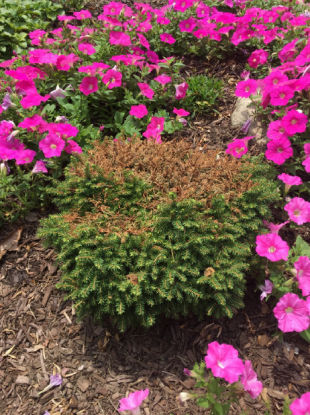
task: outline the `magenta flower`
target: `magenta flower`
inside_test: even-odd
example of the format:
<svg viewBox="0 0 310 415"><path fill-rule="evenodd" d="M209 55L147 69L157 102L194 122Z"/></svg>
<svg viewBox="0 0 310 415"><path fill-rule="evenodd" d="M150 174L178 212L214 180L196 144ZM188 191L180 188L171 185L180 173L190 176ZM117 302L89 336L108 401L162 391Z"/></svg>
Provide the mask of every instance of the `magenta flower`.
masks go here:
<svg viewBox="0 0 310 415"><path fill-rule="evenodd" d="M289 408L292 412L292 415L308 415L310 412L310 392L306 392L298 399L296 399L291 403Z"/></svg>
<svg viewBox="0 0 310 415"><path fill-rule="evenodd" d="M173 2L174 6L174 10L177 11L184 12L193 5L194 1L195 0L176 0Z"/></svg>
<svg viewBox="0 0 310 415"><path fill-rule="evenodd" d="M286 85L280 85L276 88L273 88L270 92L270 104L276 106L284 106L288 104L289 100L293 98L294 96L294 89Z"/></svg>
<svg viewBox="0 0 310 415"><path fill-rule="evenodd" d="M81 83L79 88L82 93L87 96L88 95L98 90L98 81L96 77L84 77Z"/></svg>
<svg viewBox="0 0 310 415"><path fill-rule="evenodd" d="M273 312L278 321L278 326L281 331L285 332L301 332L307 330L310 322L308 310L306 302L293 293L288 293L281 297L276 306L273 310Z"/></svg>
<svg viewBox="0 0 310 415"><path fill-rule="evenodd" d="M38 132L42 133L48 130L47 129L48 123L40 116L36 114L31 117L26 118L18 124L18 127L25 129L29 132L36 131L40 131Z"/></svg>
<svg viewBox="0 0 310 415"><path fill-rule="evenodd" d="M229 143L225 152L227 153L225 154L229 154L236 158L240 158L245 154L247 153L248 149L247 144L247 140L243 139L233 139L235 140L230 143Z"/></svg>
<svg viewBox="0 0 310 415"><path fill-rule="evenodd" d="M256 238L256 250L257 254L268 259L273 262L275 262L283 259L285 261L288 259L289 249L288 245L278 234L274 233L270 233L268 234L258 235Z"/></svg>
<svg viewBox="0 0 310 415"><path fill-rule="evenodd" d="M150 49L150 45L148 41L145 36L139 33L137 34L140 44L148 50Z"/></svg>
<svg viewBox="0 0 310 415"><path fill-rule="evenodd" d="M137 415L140 413L139 408L143 401L148 397L149 393L149 389L144 389L146 390L141 390L130 393L128 397L120 399L120 406L118 410L119 412L128 411L132 411L132 415Z"/></svg>
<svg viewBox="0 0 310 415"><path fill-rule="evenodd" d="M66 148L65 146L64 151L70 154L75 153L82 153L82 148L73 140L67 140L66 144Z"/></svg>
<svg viewBox="0 0 310 415"><path fill-rule="evenodd" d="M278 175L278 179L282 181L285 184L289 186L296 185L300 185L303 183L300 177L298 176L293 176L285 173L281 173L283 174Z"/></svg>
<svg viewBox="0 0 310 415"><path fill-rule="evenodd" d="M146 106L142 104L138 105L135 105L131 106L131 108L129 114L136 117L137 118L141 119L142 118L148 114L148 111Z"/></svg>
<svg viewBox="0 0 310 415"><path fill-rule="evenodd" d="M280 224L276 224L263 220L263 224L269 229L271 233L275 233L278 234L278 233L282 227L283 227L290 222L288 221L286 221Z"/></svg>
<svg viewBox="0 0 310 415"><path fill-rule="evenodd" d="M109 69L104 75L102 79L103 82L106 86L107 84L108 89L112 89L116 87L120 87L122 83L122 73L113 69Z"/></svg>
<svg viewBox="0 0 310 415"><path fill-rule="evenodd" d="M48 171L46 167L45 162L41 160L37 160L32 170L32 173L48 173Z"/></svg>
<svg viewBox="0 0 310 415"><path fill-rule="evenodd" d="M220 344L215 341L208 345L207 355L205 357L206 367L210 369L215 377L219 377L224 378L227 382L232 383L238 381L239 377L242 373L244 369L243 361L238 357L238 352L233 346L226 344Z"/></svg>
<svg viewBox="0 0 310 415"><path fill-rule="evenodd" d="M287 212L290 219L291 220L299 225L301 225L310 221L310 203L299 197L294 197L284 207L284 210Z"/></svg>
<svg viewBox="0 0 310 415"><path fill-rule="evenodd" d="M74 12L73 15L74 15L76 19L81 20L88 19L92 18L92 16L89 10L79 10L81 11Z"/></svg>
<svg viewBox="0 0 310 415"><path fill-rule="evenodd" d="M173 113L174 113L178 116L183 117L188 116L190 113L187 111L181 108L180 109L175 108L173 109Z"/></svg>
<svg viewBox="0 0 310 415"><path fill-rule="evenodd" d="M260 296L260 301L263 301L267 296L268 295L272 293L273 285L273 284L270 280L266 279L264 285L259 286L259 288L262 292Z"/></svg>
<svg viewBox="0 0 310 415"><path fill-rule="evenodd" d="M288 135L293 135L297 133L302 133L306 131L306 128L308 120L307 116L301 112L300 112L296 110L291 110L287 112L287 113L282 119L282 123Z"/></svg>
<svg viewBox="0 0 310 415"><path fill-rule="evenodd" d="M23 164L31 163L33 160L36 154L36 152L32 150L28 149L27 149L16 153L16 164L20 165Z"/></svg>
<svg viewBox="0 0 310 415"><path fill-rule="evenodd" d="M246 79L248 80L241 81L237 84L235 92L236 96L241 97L248 97L256 92L258 85L257 81L253 79Z"/></svg>
<svg viewBox="0 0 310 415"><path fill-rule="evenodd" d="M298 260L294 263L294 267L297 272L296 277L298 281L298 286L301 291L302 291L302 295L306 297L310 295L310 258L306 256L300 256Z"/></svg>
<svg viewBox="0 0 310 415"><path fill-rule="evenodd" d="M20 103L25 110L34 106L39 106L42 102L46 102L50 97L50 95L48 94L44 96L40 96L42 95L36 93L32 94L29 94L23 97Z"/></svg>
<svg viewBox="0 0 310 415"><path fill-rule="evenodd" d="M80 43L78 46L78 50L85 54L90 55L91 55L96 53L96 50L92 44L86 43Z"/></svg>
<svg viewBox="0 0 310 415"><path fill-rule="evenodd" d="M143 95L149 99L152 99L154 95L154 92L152 88L146 83L138 83L138 86L142 95Z"/></svg>
<svg viewBox="0 0 310 415"><path fill-rule="evenodd" d="M50 123L48 128L49 132L57 135L61 138L65 138L66 139L70 137L76 137L79 132L78 128L68 123L59 122L57 123Z"/></svg>
<svg viewBox="0 0 310 415"><path fill-rule="evenodd" d="M58 70L65 71L69 71L74 64L74 63L80 59L79 57L72 53L73 54L65 55L60 55L57 59L56 63L56 67Z"/></svg>
<svg viewBox="0 0 310 415"><path fill-rule="evenodd" d="M176 93L175 98L179 100L185 98L188 87L188 84L185 82L182 83L178 85L175 85L176 91Z"/></svg>
<svg viewBox="0 0 310 415"><path fill-rule="evenodd" d="M264 80L264 85L267 90L271 90L275 87L279 85L281 83L288 81L288 77L280 71L276 69L277 70L273 70Z"/></svg>
<svg viewBox="0 0 310 415"><path fill-rule="evenodd" d="M166 85L166 84L171 82L171 80L172 80L170 76L164 74L160 75L153 79L162 85Z"/></svg>
<svg viewBox="0 0 310 415"><path fill-rule="evenodd" d="M249 58L248 57L248 62L249 66L253 68L257 68L258 66L263 64L266 63L268 56L268 52L262 49L258 49L258 50L253 51Z"/></svg>
<svg viewBox="0 0 310 415"><path fill-rule="evenodd" d="M258 397L259 396L261 392L263 387L262 382L261 382L257 380L257 375L253 369L251 362L252 361L246 360L245 360L243 373L242 371L240 380L243 386L245 391L249 392L250 396L254 399Z"/></svg>
<svg viewBox="0 0 310 415"><path fill-rule="evenodd" d="M273 161L274 163L279 165L283 164L286 160L292 156L293 156L293 149L292 149L290 141L286 138L282 138L280 139L276 139L272 140L267 143L267 149L265 153L265 157L269 160Z"/></svg>
<svg viewBox="0 0 310 415"><path fill-rule="evenodd" d="M160 34L160 40L165 43L171 44L175 43L176 40L175 39L171 34L167 33L162 33L164 34Z"/></svg>
<svg viewBox="0 0 310 415"><path fill-rule="evenodd" d="M56 157L60 156L65 146L65 141L58 136L58 135L50 133L43 139L39 142L39 147L40 149L43 153L46 158Z"/></svg>
<svg viewBox="0 0 310 415"><path fill-rule="evenodd" d="M123 32L117 31L111 31L110 34L109 41L111 45L117 45L126 46L130 46L131 44L131 39L129 35Z"/></svg>
<svg viewBox="0 0 310 415"><path fill-rule="evenodd" d="M197 22L195 18L191 17L185 20L180 21L179 25L180 31L181 32L187 32L189 33L193 31L197 24Z"/></svg>

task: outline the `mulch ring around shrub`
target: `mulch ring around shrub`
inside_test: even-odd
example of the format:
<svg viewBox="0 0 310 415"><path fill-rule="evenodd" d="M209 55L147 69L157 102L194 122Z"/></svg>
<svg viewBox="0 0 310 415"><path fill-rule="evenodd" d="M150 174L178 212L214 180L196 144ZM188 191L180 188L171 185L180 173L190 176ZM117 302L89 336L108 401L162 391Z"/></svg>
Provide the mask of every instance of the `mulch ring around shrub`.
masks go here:
<svg viewBox="0 0 310 415"><path fill-rule="evenodd" d="M36 235L38 215L31 213L24 223L14 229L11 235L11 244L6 244L6 251L0 249L0 325L1 329L0 344L0 415L41 415L48 410L51 415L62 414L107 414L117 414L119 399L125 396L128 391L150 388L149 399L144 402L142 413L156 415L193 415L207 412L188 402L182 406L177 398L180 392L190 390L194 381L183 374L184 367L191 369L195 361L203 360L208 343L216 340L220 343L228 343L237 348L242 358L251 360L260 380L265 384L262 396L256 400L246 397L230 412L237 415L242 409L251 414L264 414L264 399L269 401L274 414L281 414L284 396L288 394L292 398L298 397L310 389L310 346L297 335L285 335L283 340L276 336L276 321L272 314L272 308L259 302L259 293L254 291L254 287L249 287L245 300L247 306L232 320L215 321L210 318L200 322L192 318L177 321L165 320L150 330L133 330L120 335L105 322L96 326L90 321L77 322L72 303L64 300L64 294L54 287L59 279L59 271L54 262L56 254L50 249L44 249ZM60 372L63 378L62 385L38 395L49 383L49 374Z"/></svg>

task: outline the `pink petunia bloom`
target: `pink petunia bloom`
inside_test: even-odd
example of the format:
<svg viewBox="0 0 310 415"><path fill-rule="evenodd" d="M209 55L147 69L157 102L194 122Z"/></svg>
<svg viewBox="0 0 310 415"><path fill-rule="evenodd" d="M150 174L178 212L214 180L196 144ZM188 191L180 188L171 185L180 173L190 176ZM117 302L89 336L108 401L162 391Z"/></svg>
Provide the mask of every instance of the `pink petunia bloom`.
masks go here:
<svg viewBox="0 0 310 415"><path fill-rule="evenodd" d="M175 39L171 34L167 33L162 33L164 34L160 34L160 40L165 43L171 44L175 43L176 40Z"/></svg>
<svg viewBox="0 0 310 415"><path fill-rule="evenodd" d="M67 140L66 144L66 148L65 146L64 151L68 153L68 154L77 153L82 153L82 148L73 140Z"/></svg>
<svg viewBox="0 0 310 415"><path fill-rule="evenodd" d="M129 35L123 32L117 31L112 31L110 32L109 41L111 45L113 45L130 46L131 44L131 39Z"/></svg>
<svg viewBox="0 0 310 415"><path fill-rule="evenodd" d="M162 85L166 85L166 84L171 82L172 78L169 76L165 74L161 74L163 75L160 75L153 79Z"/></svg>
<svg viewBox="0 0 310 415"><path fill-rule="evenodd" d="M25 129L29 132L36 131L40 131L38 132L42 133L48 130L47 129L48 123L40 116L36 114L31 117L26 118L21 122L18 125L18 127Z"/></svg>
<svg viewBox="0 0 310 415"><path fill-rule="evenodd" d="M263 64L266 63L266 62L268 58L268 52L262 49L258 49L254 51L253 51L248 59L248 63L250 67L255 68L259 67L258 66Z"/></svg>
<svg viewBox="0 0 310 415"><path fill-rule="evenodd" d="M148 50L150 49L150 45L148 41L145 36L139 33L137 33L137 36L139 40L140 44Z"/></svg>
<svg viewBox="0 0 310 415"><path fill-rule="evenodd" d="M258 85L257 81L253 79L246 79L248 80L241 81L237 84L235 92L236 96L241 97L248 97L256 92Z"/></svg>
<svg viewBox="0 0 310 415"><path fill-rule="evenodd" d="M287 293L281 298L273 310L273 312L278 321L278 325L279 329L285 333L288 332L301 332L307 330L309 327L310 321L307 306L305 301L299 298L296 294L292 293Z"/></svg>
<svg viewBox="0 0 310 415"><path fill-rule="evenodd" d="M96 53L96 49L95 48L92 44L86 43L80 43L78 46L78 50L84 53L84 54L91 55Z"/></svg>
<svg viewBox="0 0 310 415"><path fill-rule="evenodd" d="M281 83L278 87L274 88L270 91L270 104L276 106L284 106L288 104L289 100L293 98L294 96L294 89L290 87L287 85L281 85Z"/></svg>
<svg viewBox="0 0 310 415"><path fill-rule="evenodd" d="M147 138L150 139L152 138L156 140L156 142L161 143L161 140L160 135L164 128L164 121L165 121L164 117L155 117L153 116L149 124L148 125L146 130L142 135Z"/></svg>
<svg viewBox="0 0 310 415"><path fill-rule="evenodd" d="M146 83L139 83L137 84L140 90L141 94L148 98L148 99L152 99L154 95L154 92L152 88Z"/></svg>
<svg viewBox="0 0 310 415"><path fill-rule="evenodd" d="M26 149L21 151L16 154L16 164L20 165L23 164L27 164L32 162L36 154L36 152L32 150L28 149Z"/></svg>
<svg viewBox="0 0 310 415"><path fill-rule="evenodd" d="M231 384L237 381L244 370L244 366L242 360L238 356L238 352L233 346L226 344L220 344L215 341L208 345L207 354L205 358L206 367L212 370L212 374L216 377L220 377L224 379Z"/></svg>
<svg viewBox="0 0 310 415"><path fill-rule="evenodd" d="M244 137L243 139L235 139L230 143L229 143L225 152L227 154L229 154L236 158L240 158L245 154L247 153L248 149L247 145L247 141Z"/></svg>
<svg viewBox="0 0 310 415"><path fill-rule="evenodd" d="M278 175L278 179L282 181L284 183L289 186L296 185L300 185L303 183L300 177L298 176L293 176L285 173L281 173L283 174Z"/></svg>
<svg viewBox="0 0 310 415"><path fill-rule="evenodd" d="M301 225L305 223L310 222L310 203L299 197L294 197L284 207L284 210L287 212L290 219L291 220L299 225Z"/></svg>
<svg viewBox="0 0 310 415"><path fill-rule="evenodd" d="M272 140L275 139L279 139L288 138L288 136L284 127L282 123L282 120L275 120L277 121L273 121L269 124L268 129L266 134L268 138Z"/></svg>
<svg viewBox="0 0 310 415"><path fill-rule="evenodd" d="M274 70L263 80L265 88L268 90L272 90L273 88L278 86L278 85L287 81L288 81L288 77L280 71L278 70Z"/></svg>
<svg viewBox="0 0 310 415"><path fill-rule="evenodd" d="M142 104L138 105L135 105L131 106L131 108L129 114L135 117L140 119L144 117L148 114L148 111L146 106Z"/></svg>
<svg viewBox="0 0 310 415"><path fill-rule="evenodd" d="M68 123L64 122L59 122L55 123L50 123L48 127L48 131L53 134L55 134L62 138L66 139L72 137L76 137L79 132L78 128Z"/></svg>
<svg viewBox="0 0 310 415"><path fill-rule="evenodd" d="M259 286L259 288L262 292L260 296L260 301L263 301L267 296L268 295L272 293L273 285L273 284L270 280L266 279L264 285Z"/></svg>
<svg viewBox="0 0 310 415"><path fill-rule="evenodd" d="M197 24L197 20L195 18L191 17L185 20L180 21L179 25L180 31L181 32L187 32L189 33L193 31Z"/></svg>
<svg viewBox="0 0 310 415"><path fill-rule="evenodd" d="M269 229L271 233L275 233L278 234L278 233L282 228L283 227L291 221L286 221L280 224L275 224L271 222L269 222L265 220L263 220L263 225Z"/></svg>
<svg viewBox="0 0 310 415"><path fill-rule="evenodd" d="M188 84L185 82L182 83L178 85L175 85L176 91L176 93L175 98L179 100L185 98L188 87Z"/></svg>
<svg viewBox="0 0 310 415"><path fill-rule="evenodd" d="M81 11L77 11L72 14L74 15L76 19L81 20L88 19L92 18L92 15L89 10L79 10Z"/></svg>
<svg viewBox="0 0 310 415"><path fill-rule="evenodd" d="M66 96L66 94L64 90L57 85L55 89L50 92L50 96L54 99L56 100L58 98L65 98Z"/></svg>
<svg viewBox="0 0 310 415"><path fill-rule="evenodd" d="M173 3L174 10L177 11L184 12L189 8L193 6L194 0L175 0Z"/></svg>
<svg viewBox="0 0 310 415"><path fill-rule="evenodd" d="M138 409L144 400L148 397L149 393L149 389L144 389L146 390L141 390L130 393L128 397L126 398L122 398L120 401L120 407L118 410L119 412L128 411L132 411L133 414L139 414L139 413Z"/></svg>
<svg viewBox="0 0 310 415"><path fill-rule="evenodd" d="M87 96L88 95L98 90L98 81L96 77L84 77L81 83L79 88L82 93Z"/></svg>
<svg viewBox="0 0 310 415"><path fill-rule="evenodd" d="M305 143L304 146L304 150L306 157L302 164L304 167L306 172L310 173L310 143Z"/></svg>
<svg viewBox="0 0 310 415"><path fill-rule="evenodd" d="M280 165L284 163L287 159L293 156L293 149L292 149L290 141L286 138L281 138L283 139L276 139L272 140L267 143L267 149L265 153L265 157L269 160L273 161L276 164Z"/></svg>
<svg viewBox="0 0 310 415"><path fill-rule="evenodd" d="M244 369L241 375L240 380L243 386L245 391L249 392L250 396L254 399L257 398L260 394L262 390L263 386L262 382L258 381L257 379L257 375L253 369L251 362L252 361L246 360L245 359L244 365Z"/></svg>
<svg viewBox="0 0 310 415"><path fill-rule="evenodd" d="M289 246L278 234L274 233L270 233L268 234L258 235L256 238L256 250L257 254L268 259L273 262L281 260L287 260L289 252Z"/></svg>
<svg viewBox="0 0 310 415"><path fill-rule="evenodd" d="M308 120L308 117L304 114L303 113L296 110L291 110L287 112L287 113L282 119L282 123L288 135L293 135L297 133L302 133L306 131L307 124Z"/></svg>
<svg viewBox="0 0 310 415"><path fill-rule="evenodd" d="M37 160L32 170L32 173L48 173L48 171L46 167L45 162L41 160Z"/></svg>
<svg viewBox="0 0 310 415"><path fill-rule="evenodd" d="M50 133L43 139L39 142L39 147L40 149L43 153L46 158L56 157L60 156L65 146L65 141L58 136L58 135Z"/></svg>
<svg viewBox="0 0 310 415"><path fill-rule="evenodd" d="M104 75L102 79L103 83L107 86L108 89L112 89L116 87L120 87L122 84L122 73L113 69L109 69Z"/></svg>
<svg viewBox="0 0 310 415"><path fill-rule="evenodd" d="M306 415L310 414L310 392L306 392L299 398L294 400L290 405L290 410L292 411L292 415Z"/></svg>
<svg viewBox="0 0 310 415"><path fill-rule="evenodd" d="M174 108L173 110L173 114L174 113L178 116L183 117L188 116L190 113L182 108L180 109Z"/></svg>
<svg viewBox="0 0 310 415"><path fill-rule="evenodd" d="M56 63L56 67L58 70L65 71L69 71L74 64L76 62L80 59L79 57L72 53L68 55L60 55L57 59Z"/></svg>
<svg viewBox="0 0 310 415"><path fill-rule="evenodd" d="M41 94L36 93L32 94L29 94L23 97L20 103L25 110L34 106L39 106L42 102L46 102L50 97L50 95L48 94L44 96L39 95Z"/></svg>
<svg viewBox="0 0 310 415"><path fill-rule="evenodd" d="M302 295L306 297L310 295L310 258L306 256L300 256L298 260L294 263L294 267L296 271L296 277L298 281L298 286L301 291L302 291Z"/></svg>

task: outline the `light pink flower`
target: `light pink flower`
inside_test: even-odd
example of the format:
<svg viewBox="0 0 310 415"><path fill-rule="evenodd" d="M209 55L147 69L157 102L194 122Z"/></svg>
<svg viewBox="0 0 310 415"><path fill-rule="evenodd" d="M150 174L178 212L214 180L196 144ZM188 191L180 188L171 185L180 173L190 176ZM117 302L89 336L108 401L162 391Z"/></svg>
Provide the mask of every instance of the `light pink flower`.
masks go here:
<svg viewBox="0 0 310 415"><path fill-rule="evenodd" d="M259 288L262 292L260 296L260 301L263 301L267 296L268 295L272 293L273 285L273 284L270 280L266 279L264 285L259 286Z"/></svg>
<svg viewBox="0 0 310 415"><path fill-rule="evenodd" d="M39 143L39 147L40 149L43 153L46 158L56 157L60 156L65 146L65 141L61 139L58 135L49 133L44 139L42 139Z"/></svg>
<svg viewBox="0 0 310 415"><path fill-rule="evenodd" d="M268 142L267 145L267 149L265 153L265 157L269 160L273 161L274 163L279 165L283 164L286 160L292 156L293 156L293 149L292 149L290 141L286 138L282 138L280 139L274 139Z"/></svg>
<svg viewBox="0 0 310 415"><path fill-rule="evenodd" d="M107 85L108 89L112 89L116 87L120 87L122 84L122 73L113 69L111 69L106 72L103 77L102 80L105 85Z"/></svg>
<svg viewBox="0 0 310 415"><path fill-rule="evenodd" d="M80 43L78 46L78 50L84 53L84 54L91 55L96 53L96 50L92 44L86 43Z"/></svg>
<svg viewBox="0 0 310 415"><path fill-rule="evenodd" d="M148 99L152 99L154 95L154 92L152 88L146 83L139 83L137 84L140 90L141 94L148 98Z"/></svg>
<svg viewBox="0 0 310 415"><path fill-rule="evenodd" d="M258 85L257 81L253 79L246 79L248 80L241 81L237 84L235 92L236 96L241 97L248 97L256 92Z"/></svg>
<svg viewBox="0 0 310 415"><path fill-rule="evenodd" d="M219 377L224 378L227 382L232 383L238 381L239 377L242 373L244 369L243 361L238 357L238 352L233 346L226 344L220 344L215 341L208 345L207 356L206 354L205 359L206 367L210 369L215 377Z"/></svg>
<svg viewBox="0 0 310 415"><path fill-rule="evenodd" d="M298 281L298 286L300 290L301 288L302 294L302 295L306 297L306 296L310 295L310 258L306 256L300 256L298 260L294 263L294 267L297 272L296 277Z"/></svg>
<svg viewBox="0 0 310 415"><path fill-rule="evenodd" d="M130 46L131 44L131 39L129 35L123 32L117 31L111 31L110 34L109 41L111 45L117 45L126 46Z"/></svg>
<svg viewBox="0 0 310 415"><path fill-rule="evenodd" d="M188 87L188 84L185 82L182 83L178 85L175 85L176 91L176 93L175 98L179 100L185 98Z"/></svg>
<svg viewBox="0 0 310 415"><path fill-rule="evenodd" d="M254 399L258 397L259 396L261 392L263 387L262 382L258 381L257 379L257 375L253 369L251 362L252 361L246 360L245 360L243 372L242 372L240 380L243 386L245 391L249 392L250 396Z"/></svg>
<svg viewBox="0 0 310 415"><path fill-rule="evenodd" d="M32 170L32 173L48 173L48 171L46 167L45 162L41 160L37 160Z"/></svg>
<svg viewBox="0 0 310 415"><path fill-rule="evenodd" d="M293 293L288 293L281 297L276 306L273 310L273 312L278 321L278 326L281 331L285 332L301 332L307 330L309 326L309 315L307 307L306 302Z"/></svg>
<svg viewBox="0 0 310 415"><path fill-rule="evenodd" d="M291 110L287 112L287 113L282 119L282 123L288 135L293 135L297 133L302 133L306 131L306 127L307 125L308 119L306 115L296 110Z"/></svg>
<svg viewBox="0 0 310 415"><path fill-rule="evenodd" d="M310 414L310 392L306 392L298 399L296 399L291 403L289 408L292 412L292 415L306 415Z"/></svg>
<svg viewBox="0 0 310 415"><path fill-rule="evenodd" d="M284 210L287 212L290 219L291 220L299 225L301 225L305 223L310 222L310 203L299 197L294 197L284 207Z"/></svg>
<svg viewBox="0 0 310 415"><path fill-rule="evenodd" d="M84 77L79 87L80 91L86 96L98 90L98 81L96 77Z"/></svg>
<svg viewBox="0 0 310 415"><path fill-rule="evenodd" d="M120 407L118 410L119 412L128 411L134 411L138 409L144 400L148 397L149 393L149 389L144 389L146 390L141 390L130 393L128 397L126 398L122 398L120 401ZM136 413L140 413L136 411L137 412L133 412L133 414Z"/></svg>
<svg viewBox="0 0 310 415"><path fill-rule="evenodd" d="M278 179L282 181L284 183L289 186L296 185L300 185L303 183L300 177L298 176L293 176L285 173L281 173L283 174L278 175Z"/></svg>
<svg viewBox="0 0 310 415"><path fill-rule="evenodd" d="M70 154L75 153L82 153L82 148L73 140L67 140L66 144L66 148L65 146L64 151Z"/></svg>
<svg viewBox="0 0 310 415"><path fill-rule="evenodd" d="M146 106L142 104L138 105L135 105L131 106L131 108L129 114L136 117L137 118L141 119L142 118L148 114L148 111Z"/></svg>
<svg viewBox="0 0 310 415"><path fill-rule="evenodd" d="M256 250L257 254L268 259L273 262L281 260L287 260L289 252L289 246L278 234L274 233L270 233L268 234L258 235L256 238Z"/></svg>

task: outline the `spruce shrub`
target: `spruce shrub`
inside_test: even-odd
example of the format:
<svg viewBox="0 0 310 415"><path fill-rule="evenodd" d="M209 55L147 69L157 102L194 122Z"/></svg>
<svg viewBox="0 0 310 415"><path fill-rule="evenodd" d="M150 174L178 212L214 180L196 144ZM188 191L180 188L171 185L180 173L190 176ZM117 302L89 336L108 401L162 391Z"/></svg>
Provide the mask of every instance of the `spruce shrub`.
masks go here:
<svg viewBox="0 0 310 415"><path fill-rule="evenodd" d="M65 170L65 181L55 184L51 191L55 196L60 212L45 219L39 232L49 245L53 245L59 253L58 259L61 265L62 277L58 287L67 291L67 297L73 301L80 316L91 314L99 321L108 316L122 331L133 326L151 327L160 316L175 317L192 313L200 317L207 315L232 317L234 312L242 307L245 288L245 272L248 268L253 242L261 226L262 218L269 219L269 205L279 198L276 185L270 179L274 177L273 172L267 165L260 162L239 161L213 151L202 152L185 142L170 142L159 144L149 141L106 140L95 143L93 149L73 160Z"/></svg>

